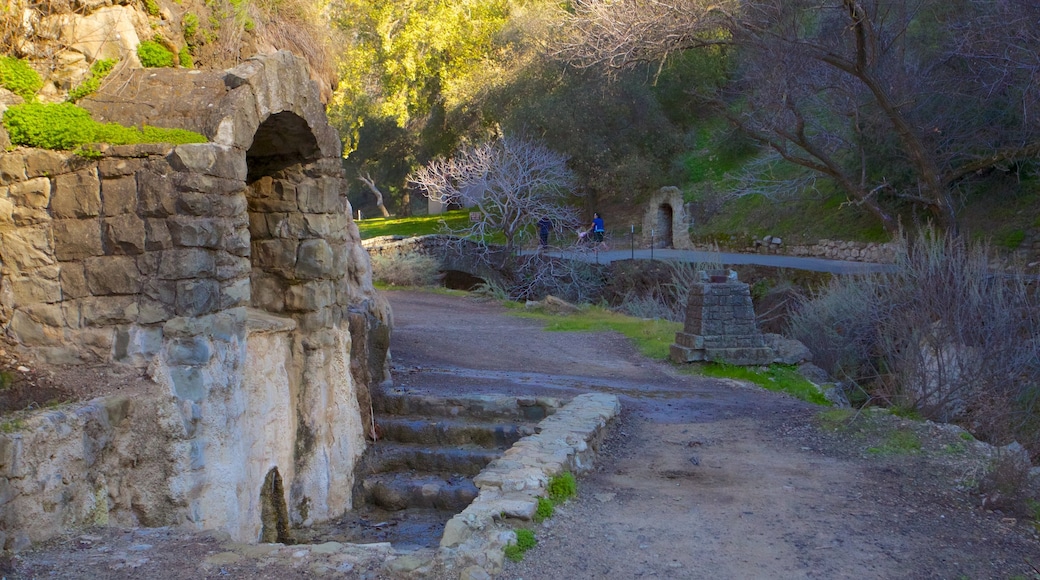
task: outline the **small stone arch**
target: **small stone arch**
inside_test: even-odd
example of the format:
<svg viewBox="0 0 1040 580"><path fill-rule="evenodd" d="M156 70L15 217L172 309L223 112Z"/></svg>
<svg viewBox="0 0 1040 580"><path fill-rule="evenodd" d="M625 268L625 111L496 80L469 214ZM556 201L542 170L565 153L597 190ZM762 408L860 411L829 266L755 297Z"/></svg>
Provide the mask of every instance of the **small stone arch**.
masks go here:
<svg viewBox="0 0 1040 580"><path fill-rule="evenodd" d="M644 216L642 229L644 246L652 244L657 248L694 249L689 236L689 225L680 189L673 186L667 186L662 188L650 198Z"/></svg>

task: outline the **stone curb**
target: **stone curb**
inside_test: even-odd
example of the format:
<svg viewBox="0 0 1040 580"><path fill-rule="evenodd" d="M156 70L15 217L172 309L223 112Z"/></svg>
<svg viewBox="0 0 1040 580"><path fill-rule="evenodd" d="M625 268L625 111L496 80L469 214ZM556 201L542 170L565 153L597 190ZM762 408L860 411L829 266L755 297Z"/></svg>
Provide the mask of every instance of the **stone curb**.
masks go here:
<svg viewBox="0 0 1040 580"><path fill-rule="evenodd" d="M504 558L503 547L515 540L515 535L509 527L500 523L504 518L533 519L537 505L537 497L544 496L549 478L564 472L579 474L590 471L610 421L620 412L620 403L615 395L595 394L582 394L539 424L539 433L523 438L483 470L473 481L480 490L478 496L467 508L447 522L437 557L447 568L461 571L461 578L473 579L486 577L501 572Z"/></svg>

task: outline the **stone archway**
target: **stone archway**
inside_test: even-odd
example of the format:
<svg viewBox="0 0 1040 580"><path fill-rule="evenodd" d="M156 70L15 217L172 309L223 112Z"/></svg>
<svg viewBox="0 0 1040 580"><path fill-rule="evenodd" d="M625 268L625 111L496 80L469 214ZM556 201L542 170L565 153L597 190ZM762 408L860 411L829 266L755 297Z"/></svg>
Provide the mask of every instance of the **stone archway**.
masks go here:
<svg viewBox="0 0 1040 580"><path fill-rule="evenodd" d="M655 248L694 249L689 236L689 224L684 207L681 189L671 186L667 186L662 188L650 198L644 216L642 228L643 244L647 246L651 244L651 232Z"/></svg>
<svg viewBox="0 0 1040 580"><path fill-rule="evenodd" d="M206 135L209 143L139 148L127 152L138 159L100 161L101 199L110 183L137 189L137 208L128 208L143 220L138 263L148 267L140 297L120 289L119 302L131 304L117 322L130 334L149 332L148 363L177 400L190 444L192 470L171 475L169 487L192 491L178 501L191 506L191 514L177 516L202 528L223 529L239 540L254 541L262 531L261 498L237 490L261 489L271 464L280 466L278 476L287 498L287 519L293 524L326 519L350 509L354 465L365 447L361 399L366 399L369 386L385 379L389 310L372 285L368 258L349 214L338 133L328 124L317 90L303 61L285 51L250 59L228 71L166 70L126 70L109 84L120 92L100 93L82 103L99 120L190 129ZM92 222L82 228L105 230ZM96 212L84 217L101 222Z"/></svg>

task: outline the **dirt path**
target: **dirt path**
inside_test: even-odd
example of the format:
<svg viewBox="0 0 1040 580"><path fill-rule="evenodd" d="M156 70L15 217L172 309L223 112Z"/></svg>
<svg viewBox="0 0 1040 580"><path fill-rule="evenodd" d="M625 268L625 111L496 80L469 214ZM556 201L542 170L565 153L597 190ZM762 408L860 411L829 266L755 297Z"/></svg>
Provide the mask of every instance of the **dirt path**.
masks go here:
<svg viewBox="0 0 1040 580"><path fill-rule="evenodd" d="M730 381L691 377L671 365L643 359L624 337L607 334L545 332L537 322L512 316L499 304L434 293L389 292L396 319L392 348L395 385L444 394L459 392L537 393L564 397L593 390L618 394L624 409L595 471L579 480L579 496L535 529L539 543L520 564L508 563L502 577L512 579L687 578L715 580L761 578L865 578L1034 579L1030 562L1040 567L1040 542L1032 523L977 508L977 500L959 486L977 475L988 447L962 439L959 430L874 414L860 416L855 427L836 432L816 428L818 407ZM240 578L281 580L306 577L382 579L377 565L363 568L303 546L236 546L221 536L179 529L127 530L104 528L85 532L0 562L0 576L7 578ZM915 454L868 453L893 427L914 432L923 448Z"/></svg>
<svg viewBox="0 0 1040 580"><path fill-rule="evenodd" d="M625 339L606 334L547 333L535 322L505 315L500 305L434 294L391 292L395 316L393 348L396 383L435 392L482 391L569 394L587 391L619 393L625 412L596 471L579 481L580 497L536 531L540 544L519 564L508 564L504 576L510 578L791 578L1031 578L1029 560L1040 567L1040 545L1030 524L974 507L978 502L959 487L963 478L973 475L982 444L966 444L955 429L883 418L922 434L922 451L914 454L869 454L867 435L825 432L813 427L817 408L783 396L730 382L680 375L672 365L642 359Z"/></svg>

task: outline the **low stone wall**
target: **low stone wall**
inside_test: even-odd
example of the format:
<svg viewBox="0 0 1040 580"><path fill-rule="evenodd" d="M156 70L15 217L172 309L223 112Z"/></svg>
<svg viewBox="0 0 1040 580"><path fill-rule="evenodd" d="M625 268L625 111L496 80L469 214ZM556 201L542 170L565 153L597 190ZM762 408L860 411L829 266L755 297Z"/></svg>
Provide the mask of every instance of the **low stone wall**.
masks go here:
<svg viewBox="0 0 1040 580"><path fill-rule="evenodd" d="M616 396L596 393L576 396L571 402L539 424L539 433L522 439L484 469L474 480L480 491L476 500L446 523L441 542L440 560L452 562L463 578L476 578L500 572L503 564L503 547L515 539L515 533L498 523L504 518L533 519L537 506L537 498L545 495L550 478L564 472L579 474L589 471L607 432L607 427L620 411L620 404Z"/></svg>
<svg viewBox="0 0 1040 580"><path fill-rule="evenodd" d="M191 454L180 412L173 398L156 386L150 391L137 393L133 396L111 396L72 407L5 419L0 437L0 547L10 551L22 551L32 543L48 540L67 530L79 529L94 525L153 526L184 523L187 519L188 497L184 489L178 489L173 477L177 471L191 471Z"/></svg>
<svg viewBox="0 0 1040 580"><path fill-rule="evenodd" d="M821 258L839 260L878 263L890 263L894 261L897 247L895 243L870 243L838 240L822 239L813 244L788 245L783 242L782 238L768 236L749 245L717 248L713 245L701 243L695 244L696 249L702 251L712 251L718 249L743 253L754 253Z"/></svg>

